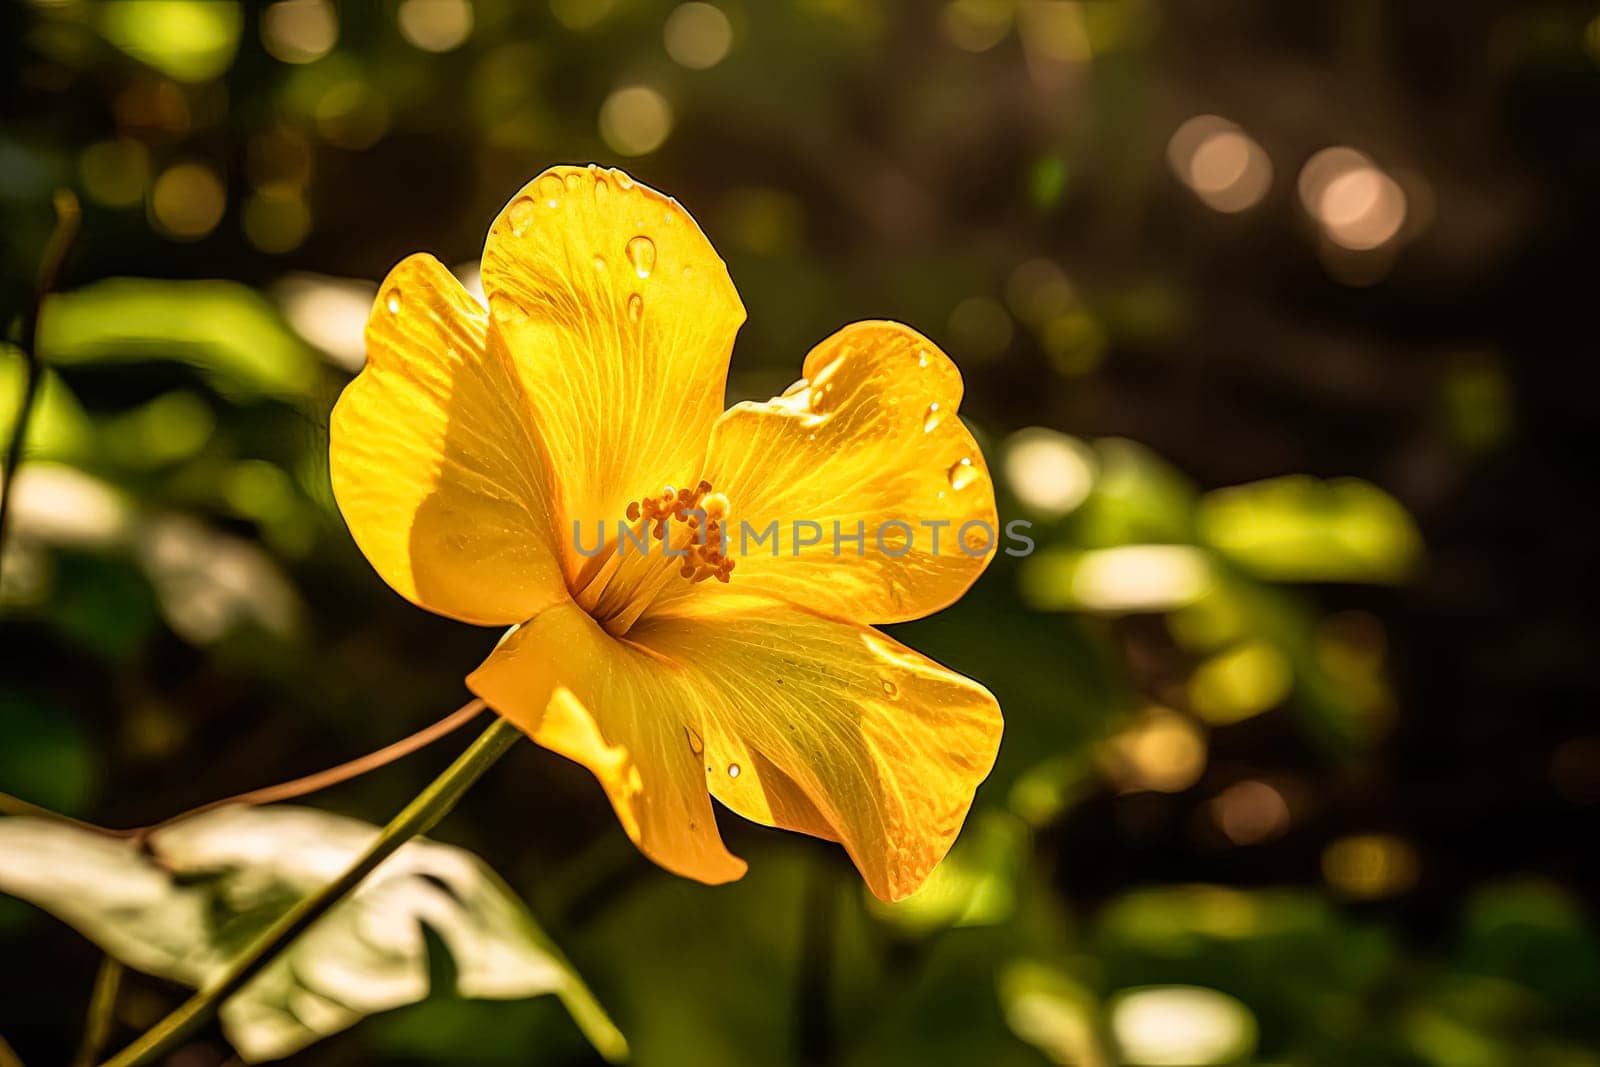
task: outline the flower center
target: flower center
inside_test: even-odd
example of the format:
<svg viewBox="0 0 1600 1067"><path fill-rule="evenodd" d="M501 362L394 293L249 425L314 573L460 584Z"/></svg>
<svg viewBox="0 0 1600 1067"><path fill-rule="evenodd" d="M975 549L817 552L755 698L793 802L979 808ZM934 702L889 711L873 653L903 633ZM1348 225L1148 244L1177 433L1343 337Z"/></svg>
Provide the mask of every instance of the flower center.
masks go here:
<svg viewBox="0 0 1600 1067"><path fill-rule="evenodd" d="M701 480L696 488L664 486L659 493L629 503L626 512L628 521L640 524L637 528L641 533L647 528L655 539L670 547L673 542L674 523L681 523L688 534L683 556L673 556L682 560L678 574L694 584L713 577L726 584L736 562L726 555L729 500L724 494L715 491L709 482Z"/></svg>
<svg viewBox="0 0 1600 1067"><path fill-rule="evenodd" d="M574 600L616 637L625 633L676 576L695 584L713 578L727 584L736 561L727 555L729 499L704 480L692 489L664 486L660 491L630 503L626 509L627 525L618 522L614 538L589 558L572 585Z"/></svg>

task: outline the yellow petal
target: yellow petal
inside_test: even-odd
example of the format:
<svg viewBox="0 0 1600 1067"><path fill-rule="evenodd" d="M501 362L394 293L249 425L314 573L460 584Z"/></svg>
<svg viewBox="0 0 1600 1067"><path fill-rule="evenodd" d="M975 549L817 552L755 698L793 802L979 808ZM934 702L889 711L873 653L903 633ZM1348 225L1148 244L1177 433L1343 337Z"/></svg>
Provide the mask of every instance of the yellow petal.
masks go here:
<svg viewBox="0 0 1600 1067"><path fill-rule="evenodd" d="M982 453L957 415L963 385L955 365L931 342L905 325L864 321L844 328L811 350L804 363L805 384L771 401L741 403L728 410L713 430L705 477L731 501L730 552L737 560L733 580L738 587L868 623L904 621L933 613L958 599L986 567L1001 540L993 489ZM686 591L669 585L652 611L665 610ZM835 539L835 530L847 537L864 533L863 543ZM756 542L775 523L776 538Z"/></svg>
<svg viewBox="0 0 1600 1067"><path fill-rule="evenodd" d="M540 431L558 468L567 519L566 543L571 543L571 521L603 521L612 530L632 499L699 478L707 437L723 405L728 356L745 313L723 263L689 214L677 202L614 171L561 166L545 172L517 194L493 223L484 252L482 275L496 329L505 337L540 420ZM573 572L581 561L568 553Z"/></svg>
<svg viewBox="0 0 1600 1067"><path fill-rule="evenodd" d="M680 669L687 699L701 716L699 730L709 788L720 801L751 820L839 840L876 896L900 900L920 886L955 841L976 790L993 765L1003 726L997 702L983 686L937 664L876 630L728 588L681 601L684 614L644 618L627 636Z"/></svg>
<svg viewBox="0 0 1600 1067"><path fill-rule="evenodd" d="M330 418L330 473L335 497L354 538L376 570L397 592L424 608L470 623L505 625L526 619L564 593L550 464L537 437L529 405L503 352L486 345L486 313L435 258L416 254L396 266L382 286L367 325L367 365L341 396Z"/></svg>
<svg viewBox="0 0 1600 1067"><path fill-rule="evenodd" d="M602 784L627 834L647 856L672 872L715 885L741 877L746 865L725 850L715 823L699 758L691 746L681 681L668 666L635 645L611 637L570 600L547 610L509 636L467 680L470 689L539 743L587 767Z"/></svg>
<svg viewBox="0 0 1600 1067"><path fill-rule="evenodd" d="M842 842L876 895L897 900L916 889L946 853L965 819L974 791L992 766L1003 725L995 701L983 687L934 663L875 630L722 588L684 603L685 615L647 617L623 639L613 638L573 605L552 608L513 634L468 680L470 688L539 742L589 767L606 790L626 831L646 855L670 870L713 883L740 876L744 864L725 852L710 816L707 792L750 819Z"/></svg>

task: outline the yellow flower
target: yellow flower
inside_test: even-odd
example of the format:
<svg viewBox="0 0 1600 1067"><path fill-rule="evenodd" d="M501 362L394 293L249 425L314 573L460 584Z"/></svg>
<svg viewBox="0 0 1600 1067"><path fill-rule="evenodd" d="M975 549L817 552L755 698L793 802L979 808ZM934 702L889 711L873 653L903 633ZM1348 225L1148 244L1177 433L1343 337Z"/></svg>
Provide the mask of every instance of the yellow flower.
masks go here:
<svg viewBox="0 0 1600 1067"><path fill-rule="evenodd" d="M954 364L927 339L895 322L857 322L822 342L804 360L804 378L778 399L722 409L728 359L744 310L723 263L681 205L611 169L559 167L542 174L511 201L491 226L481 266L487 313L431 255L412 255L384 281L367 327L368 365L343 393L331 419L331 475L336 498L358 546L393 589L420 606L466 623L516 627L468 679L469 687L540 744L587 766L603 785L626 832L645 854L669 870L713 884L739 878L746 865L723 847L707 793L746 818L841 842L877 896L897 900L918 887L947 851L994 759L1003 723L991 693L871 628L930 614L957 600L993 557L996 513L983 456L956 414L962 383ZM777 539L741 544L737 531L763 535L775 520Z"/></svg>

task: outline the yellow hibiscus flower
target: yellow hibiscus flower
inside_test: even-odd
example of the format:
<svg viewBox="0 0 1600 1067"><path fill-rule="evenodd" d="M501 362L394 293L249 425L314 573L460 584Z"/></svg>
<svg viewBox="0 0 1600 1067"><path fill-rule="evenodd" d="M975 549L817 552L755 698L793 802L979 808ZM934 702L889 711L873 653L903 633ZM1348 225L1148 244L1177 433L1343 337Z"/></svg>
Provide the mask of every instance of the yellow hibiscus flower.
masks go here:
<svg viewBox="0 0 1600 1067"><path fill-rule="evenodd" d="M537 742L588 767L602 784L628 836L666 869L713 884L738 878L746 869L720 839L709 796L749 819L841 842L876 896L897 900L916 889L949 849L995 756L1003 724L992 694L871 627L925 616L956 601L993 558L996 516L992 486L978 446L955 414L963 390L957 367L930 341L901 324L871 321L847 326L810 351L800 381L780 398L722 409L729 353L745 312L724 264L683 207L615 170L559 166L528 184L493 221L481 264L487 311L430 255L404 259L383 282L367 327L367 366L343 393L331 417L333 491L354 538L382 578L416 605L467 623L516 627L468 679L468 687ZM770 541L707 540L723 530L766 532L776 522Z"/></svg>

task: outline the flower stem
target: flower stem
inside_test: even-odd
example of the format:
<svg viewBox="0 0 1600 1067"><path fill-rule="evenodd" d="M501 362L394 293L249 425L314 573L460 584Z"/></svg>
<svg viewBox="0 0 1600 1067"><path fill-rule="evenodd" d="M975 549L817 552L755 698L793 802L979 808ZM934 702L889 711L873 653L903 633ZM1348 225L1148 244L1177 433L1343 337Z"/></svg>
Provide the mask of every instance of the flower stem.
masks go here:
<svg viewBox="0 0 1600 1067"><path fill-rule="evenodd" d="M3 555L4 541L8 531L9 512L18 468L23 458L28 428L43 375L43 365L37 353L37 335L39 318L45 299L55 287L61 266L77 235L81 216L78 200L70 190L63 188L56 191L54 203L57 220L42 257L36 281L34 298L23 319L18 339L24 362L23 387L10 437L5 449L4 470L0 477L0 555Z"/></svg>
<svg viewBox="0 0 1600 1067"><path fill-rule="evenodd" d="M121 963L109 956L105 956L97 973L81 1046L73 1061L74 1067L93 1067L111 1034L115 1021L116 1005L125 968Z"/></svg>
<svg viewBox="0 0 1600 1067"><path fill-rule="evenodd" d="M522 735L514 725L499 717L441 776L412 800L384 829L364 854L338 879L293 907L231 964L225 974L198 993L107 1062L102 1067L134 1067L152 1062L170 1052L214 1015L224 1000L240 989L276 958L279 952L351 892L390 855L411 839L430 830L459 800L469 787Z"/></svg>

